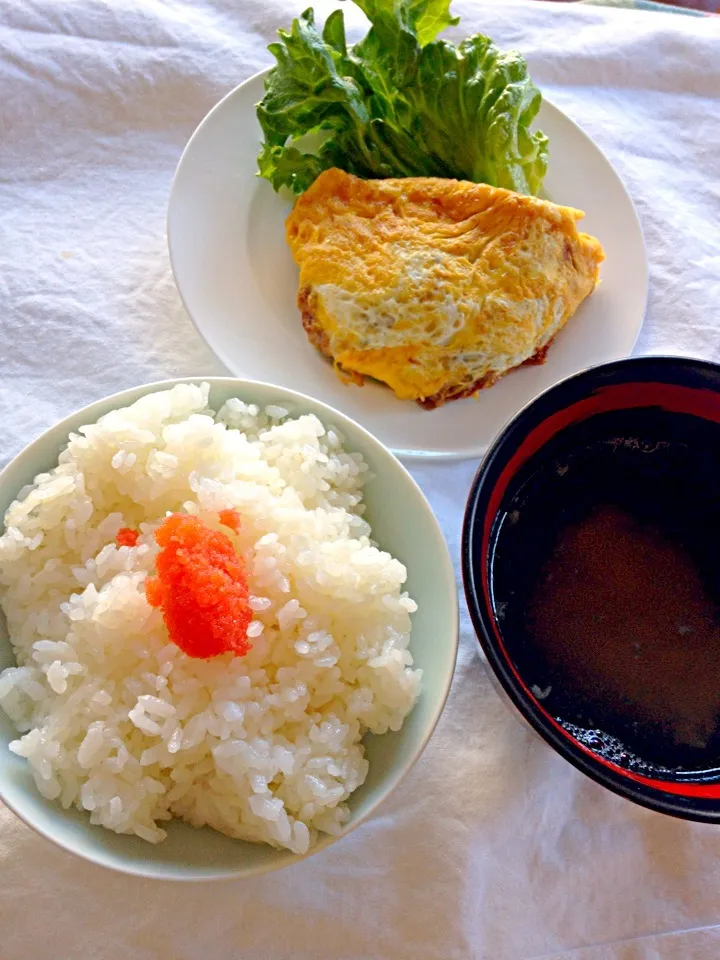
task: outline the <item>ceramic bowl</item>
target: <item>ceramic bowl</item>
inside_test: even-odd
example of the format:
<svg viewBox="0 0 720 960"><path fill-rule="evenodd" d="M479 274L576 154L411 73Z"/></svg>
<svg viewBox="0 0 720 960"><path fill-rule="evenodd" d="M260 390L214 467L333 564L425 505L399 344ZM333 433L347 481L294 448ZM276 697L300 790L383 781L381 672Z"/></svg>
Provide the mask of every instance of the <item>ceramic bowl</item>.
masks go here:
<svg viewBox="0 0 720 960"><path fill-rule="evenodd" d="M374 476L366 488L367 516L378 544L404 562L408 570L407 588L420 605L414 617L411 646L416 666L423 670L422 692L417 704L399 732L365 739L370 771L366 781L350 798L351 816L343 836L368 817L410 771L428 741L442 711L451 682L457 651L457 589L451 560L441 529L424 495L400 462L365 429L330 407L301 394L275 386L232 378L188 378L135 387L93 403L55 425L21 452L0 474L0 518L25 484L30 484L36 475L53 467L71 432L114 409L128 405L147 393L163 390L181 382L210 383L210 402L215 410L232 396L261 405L281 405L295 415L314 413L325 425L337 427L345 437L347 449L362 453ZM0 798L31 827L60 846L95 863L130 874L169 880L200 880L246 876L287 866L301 858L289 852L231 839L208 828L196 829L176 820L168 825L168 839L157 845L91 825L86 814L46 801L37 791L24 761L9 752L8 743L19 736L4 713L0 710ZM13 652L4 621L0 622L0 670L14 664ZM307 855L315 854L336 840L324 834Z"/></svg>

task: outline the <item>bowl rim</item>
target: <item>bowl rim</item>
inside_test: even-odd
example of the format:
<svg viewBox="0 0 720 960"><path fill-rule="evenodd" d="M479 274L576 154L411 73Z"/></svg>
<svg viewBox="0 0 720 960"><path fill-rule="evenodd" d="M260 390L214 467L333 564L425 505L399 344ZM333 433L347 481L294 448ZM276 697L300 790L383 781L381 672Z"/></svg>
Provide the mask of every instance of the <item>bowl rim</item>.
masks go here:
<svg viewBox="0 0 720 960"><path fill-rule="evenodd" d="M493 686L529 726L559 754L592 780L624 798L649 809L685 820L713 823L720 822L720 786L715 797L702 798L672 793L630 778L624 768L600 759L595 753L563 733L515 678L509 660L499 648L494 636L494 617L480 586L481 572L486 561L484 555L476 559L477 530L485 517L495 483L489 479L492 469L501 464L506 465L517 447L516 442L562 407L561 398L574 387L587 385L588 389L578 392L578 397L590 395L604 376L617 378L617 383L678 383L685 376L705 376L720 401L720 364L685 356L662 355L631 357L592 366L553 385L529 402L508 421L488 449L473 478L466 505L461 538L461 563L464 592L472 624ZM720 783L719 769L712 783ZM543 407L548 407L541 417L535 417Z"/></svg>
<svg viewBox="0 0 720 960"><path fill-rule="evenodd" d="M130 876L170 882L206 882L244 878L271 872L307 859L347 836L374 814L378 808L404 781L418 762L434 732L447 702L456 666L459 643L459 607L457 583L449 548L439 521L423 490L397 456L366 428L342 412L310 395L276 384L229 375L176 377L133 386L102 397L70 413L46 429L23 448L0 470L0 489L13 467L50 443L65 446L70 432L83 423L93 423L106 413L130 404L146 395L170 389L176 385L208 383L212 386L232 386L244 391L259 388L277 392L285 400L320 410L319 418L330 420L342 430L347 425L359 432L375 458L383 460L383 467L397 472L418 498L423 507L435 540L438 577L444 582L449 620L448 635L452 640L447 652L447 664L441 690L417 747L404 765L398 766L395 775L383 779L383 785L361 815L354 817L338 836L323 834L306 853L301 855L277 849L273 858L251 866L214 872L210 869L197 874L192 867L183 873L152 869L144 870L131 864L124 864L92 850L82 850L34 821L19 804L11 802L5 795L0 781L0 799L18 818L35 832L62 849L100 867ZM0 531L4 530L4 518L0 516Z"/></svg>

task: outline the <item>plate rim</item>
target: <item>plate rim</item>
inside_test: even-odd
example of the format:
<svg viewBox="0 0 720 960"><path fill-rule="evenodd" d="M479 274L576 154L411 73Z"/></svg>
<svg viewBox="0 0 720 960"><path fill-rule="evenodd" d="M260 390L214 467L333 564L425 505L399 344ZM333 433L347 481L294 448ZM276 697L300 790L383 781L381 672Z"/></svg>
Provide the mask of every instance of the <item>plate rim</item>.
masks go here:
<svg viewBox="0 0 720 960"><path fill-rule="evenodd" d="M201 339L232 377L249 378L226 359L225 350L217 348L210 340L188 304L176 266L176 255L173 244L172 213L177 207L178 185L192 150L217 112L247 87L264 80L273 68L269 66L256 71L225 94L204 116L195 128L184 147L175 169L169 193L165 221L167 245L174 283L186 313ZM641 220L632 196L623 179L604 151L581 126L551 99L542 94L542 104L546 105L566 122L589 149L599 154L622 191L637 234L642 254L642 302L631 345L626 353L614 359L625 359L633 355L646 318L649 299L650 267L646 240ZM524 406L563 380L598 364L591 361L531 393L508 418L498 423L489 440L463 450L422 450L408 449L389 443L378 437L394 456L404 461L429 462L461 462L483 457L497 435ZM331 406L328 401L307 395Z"/></svg>

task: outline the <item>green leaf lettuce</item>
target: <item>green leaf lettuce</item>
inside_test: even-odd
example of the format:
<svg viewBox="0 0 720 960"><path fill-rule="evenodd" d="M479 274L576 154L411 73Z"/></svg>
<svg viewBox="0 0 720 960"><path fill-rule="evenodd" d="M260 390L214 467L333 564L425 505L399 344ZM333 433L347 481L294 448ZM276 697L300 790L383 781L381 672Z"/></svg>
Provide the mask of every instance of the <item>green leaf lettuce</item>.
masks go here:
<svg viewBox="0 0 720 960"><path fill-rule="evenodd" d="M256 110L265 139L258 160L259 172L278 190L284 186L296 193L305 191L322 171L334 166L365 178L436 176L483 182L528 194L539 192L547 166L547 137L529 129L541 105L541 94L529 78L526 63L518 52L502 53L489 38L477 34L457 46L436 36L458 20L449 13L449 0L356 0L372 25L364 39L350 49L347 44L342 10L331 13L321 33L315 25L313 10L308 8L269 48L278 62L265 79L265 95ZM318 141L313 150L308 145L309 137Z"/></svg>

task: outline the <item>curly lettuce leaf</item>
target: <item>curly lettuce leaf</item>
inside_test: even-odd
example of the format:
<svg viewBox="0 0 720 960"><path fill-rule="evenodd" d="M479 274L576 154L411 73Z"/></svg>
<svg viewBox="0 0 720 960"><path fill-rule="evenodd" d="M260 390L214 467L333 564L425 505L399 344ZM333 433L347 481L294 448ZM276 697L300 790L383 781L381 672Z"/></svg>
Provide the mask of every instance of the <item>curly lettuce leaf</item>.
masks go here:
<svg viewBox="0 0 720 960"><path fill-rule="evenodd" d="M529 130L542 102L540 93L530 80L524 59L517 53L503 53L484 35L473 36L457 46L436 36L458 20L449 14L449 0L356 0L372 24L365 38L351 49L347 45L342 11L333 11L320 34L311 8L294 21L290 31L279 31L279 41L269 46L278 63L266 77L265 94L257 109L265 140L258 159L259 173L277 189L287 187L301 194L323 170L335 166L365 178L437 176L484 182L532 195L540 190L547 166L548 140L542 133ZM302 148L309 136L321 141L317 149Z"/></svg>

